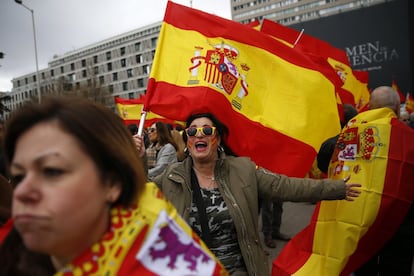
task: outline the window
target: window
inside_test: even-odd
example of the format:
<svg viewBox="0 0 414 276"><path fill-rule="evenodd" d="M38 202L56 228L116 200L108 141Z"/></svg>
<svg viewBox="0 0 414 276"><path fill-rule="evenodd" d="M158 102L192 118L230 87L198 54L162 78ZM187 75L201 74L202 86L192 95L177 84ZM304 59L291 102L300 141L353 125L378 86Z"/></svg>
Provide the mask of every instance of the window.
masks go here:
<svg viewBox="0 0 414 276"><path fill-rule="evenodd" d="M100 76L99 78L99 82L101 85L104 84L104 80L105 82L104 77L105 76Z"/></svg>
<svg viewBox="0 0 414 276"><path fill-rule="evenodd" d="M142 68L144 74L149 74L150 72L150 66L148 65L144 65Z"/></svg>
<svg viewBox="0 0 414 276"><path fill-rule="evenodd" d="M85 67L86 65L86 60L84 59L82 59L81 62L82 67Z"/></svg>
<svg viewBox="0 0 414 276"><path fill-rule="evenodd" d="M76 74L74 73L68 75L68 80L71 81L75 81L76 79Z"/></svg>
<svg viewBox="0 0 414 276"><path fill-rule="evenodd" d="M50 74L53 78L54 74L54 70L53 69L50 71Z"/></svg>
<svg viewBox="0 0 414 276"><path fill-rule="evenodd" d="M86 70L82 70L82 77L87 77L87 71Z"/></svg>
<svg viewBox="0 0 414 276"><path fill-rule="evenodd" d="M111 59L111 52L109 51L107 52L106 53L106 59L109 60Z"/></svg>
<svg viewBox="0 0 414 276"><path fill-rule="evenodd" d="M144 87L144 80L145 79L141 78L137 80L137 84L139 88Z"/></svg>
<svg viewBox="0 0 414 276"><path fill-rule="evenodd" d="M119 73L115 72L112 74L113 81L117 81L118 79L118 74Z"/></svg>
<svg viewBox="0 0 414 276"><path fill-rule="evenodd" d="M41 75L42 79L45 79L45 73L43 71Z"/></svg>
<svg viewBox="0 0 414 276"><path fill-rule="evenodd" d="M72 71L75 70L75 65L76 64L72 63L71 62L70 67Z"/></svg>
<svg viewBox="0 0 414 276"><path fill-rule="evenodd" d="M122 67L126 67L126 59L124 58L125 59L121 59L121 65Z"/></svg>
<svg viewBox="0 0 414 276"><path fill-rule="evenodd" d="M107 71L112 71L112 63L107 63Z"/></svg>
<svg viewBox="0 0 414 276"><path fill-rule="evenodd" d="M60 69L60 71L63 75L64 71L64 66L61 66Z"/></svg>
<svg viewBox="0 0 414 276"><path fill-rule="evenodd" d="M120 54L121 56L126 54L124 53L126 52L125 49L125 47L121 47L120 50Z"/></svg>
<svg viewBox="0 0 414 276"><path fill-rule="evenodd" d="M127 72L127 74L128 78L132 77L132 69L128 69Z"/></svg>
<svg viewBox="0 0 414 276"><path fill-rule="evenodd" d="M138 64L143 62L143 58L141 54L137 54L139 55L136 55L136 63L138 63Z"/></svg>
<svg viewBox="0 0 414 276"><path fill-rule="evenodd" d="M33 82L36 82L36 75L33 75Z"/></svg>
<svg viewBox="0 0 414 276"><path fill-rule="evenodd" d="M128 82L124 82L122 83L123 91L127 91L128 89Z"/></svg>
<svg viewBox="0 0 414 276"><path fill-rule="evenodd" d="M151 47L155 48L156 47L158 38L156 37L154 38L152 38L151 41Z"/></svg>
<svg viewBox="0 0 414 276"><path fill-rule="evenodd" d="M25 83L27 86L28 82L28 79L26 77L25 79Z"/></svg>
<svg viewBox="0 0 414 276"><path fill-rule="evenodd" d="M114 89L113 85L109 85L108 88L110 93L113 93Z"/></svg>
<svg viewBox="0 0 414 276"><path fill-rule="evenodd" d="M135 51L141 51L141 42L137 42L136 44L135 42Z"/></svg>
<svg viewBox="0 0 414 276"><path fill-rule="evenodd" d="M98 66L95 66L94 69L94 73L96 76L99 72L99 70Z"/></svg>
<svg viewBox="0 0 414 276"><path fill-rule="evenodd" d="M98 56L96 55L94 56L93 57L94 64L98 63Z"/></svg>

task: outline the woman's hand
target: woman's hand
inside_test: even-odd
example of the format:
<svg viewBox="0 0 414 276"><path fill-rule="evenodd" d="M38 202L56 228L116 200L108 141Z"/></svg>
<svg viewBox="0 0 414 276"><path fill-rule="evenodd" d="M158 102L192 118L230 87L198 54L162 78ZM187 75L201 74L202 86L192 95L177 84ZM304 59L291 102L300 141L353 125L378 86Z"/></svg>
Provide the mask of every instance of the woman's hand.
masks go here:
<svg viewBox="0 0 414 276"><path fill-rule="evenodd" d="M139 154L139 157L143 157L145 154L145 146L143 137L137 134L133 136L133 139L135 143L135 145Z"/></svg>
<svg viewBox="0 0 414 276"><path fill-rule="evenodd" d="M354 189L357 188L358 188L362 186L361 184L353 183L346 183L349 181L350 177L350 175L343 179L344 183L345 181L346 191L346 195L345 200L350 201L354 201L355 198L359 197L359 196L361 192L359 189Z"/></svg>

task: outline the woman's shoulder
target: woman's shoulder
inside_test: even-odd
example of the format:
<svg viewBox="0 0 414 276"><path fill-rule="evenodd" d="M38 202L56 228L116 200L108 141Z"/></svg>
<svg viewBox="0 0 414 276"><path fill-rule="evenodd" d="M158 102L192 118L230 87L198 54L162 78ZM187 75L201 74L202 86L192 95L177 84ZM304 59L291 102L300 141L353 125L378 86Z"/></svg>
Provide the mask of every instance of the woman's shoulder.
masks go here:
<svg viewBox="0 0 414 276"><path fill-rule="evenodd" d="M232 166L244 168L252 167L256 168L256 164L248 157L242 157L230 156L226 156L225 160L224 162L228 164L230 166Z"/></svg>
<svg viewBox="0 0 414 276"><path fill-rule="evenodd" d="M169 153L174 152L176 152L175 147L170 143L168 143L164 145L159 149L159 152Z"/></svg>
<svg viewBox="0 0 414 276"><path fill-rule="evenodd" d="M167 174L171 173L175 173L180 172L180 173L184 172L188 172L190 171L188 162L185 162L185 158L183 161L180 161L169 163L165 169L163 174L167 173Z"/></svg>
<svg viewBox="0 0 414 276"><path fill-rule="evenodd" d="M167 150L171 150L174 149L175 151L175 149L174 145L170 143L165 143L167 144L163 145L161 149Z"/></svg>

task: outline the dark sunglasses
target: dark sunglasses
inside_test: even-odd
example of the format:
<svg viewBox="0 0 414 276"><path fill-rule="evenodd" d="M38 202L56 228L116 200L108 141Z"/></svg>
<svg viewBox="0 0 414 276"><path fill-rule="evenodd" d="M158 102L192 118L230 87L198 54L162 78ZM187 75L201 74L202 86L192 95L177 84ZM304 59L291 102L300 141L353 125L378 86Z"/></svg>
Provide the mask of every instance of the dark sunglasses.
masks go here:
<svg viewBox="0 0 414 276"><path fill-rule="evenodd" d="M203 127L190 127L185 130L187 135L190 137L196 136L197 132L200 131L203 136L211 136L215 134L216 127L209 126L205 126Z"/></svg>
<svg viewBox="0 0 414 276"><path fill-rule="evenodd" d="M156 131L156 128L149 128L148 131L150 133L154 133L152 132Z"/></svg>

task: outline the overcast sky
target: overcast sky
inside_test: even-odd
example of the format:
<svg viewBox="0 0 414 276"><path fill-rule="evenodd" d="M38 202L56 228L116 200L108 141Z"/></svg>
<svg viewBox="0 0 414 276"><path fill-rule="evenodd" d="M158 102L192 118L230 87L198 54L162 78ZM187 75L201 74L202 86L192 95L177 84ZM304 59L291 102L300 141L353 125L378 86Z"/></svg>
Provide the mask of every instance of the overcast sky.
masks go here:
<svg viewBox="0 0 414 276"><path fill-rule="evenodd" d="M62 55L68 52L147 25L162 20L164 15L167 0L27 0L23 0L24 4L34 11L39 70L46 68L54 55ZM32 19L30 11L18 4L13 0L0 0L0 51L6 55L0 61L0 91L11 91L12 86L11 80L16 77L35 72L36 68ZM195 8L210 13L226 18L231 19L230 0L174 0L174 2Z"/></svg>

